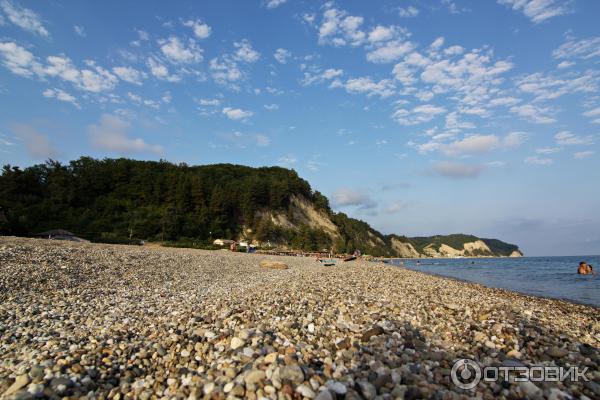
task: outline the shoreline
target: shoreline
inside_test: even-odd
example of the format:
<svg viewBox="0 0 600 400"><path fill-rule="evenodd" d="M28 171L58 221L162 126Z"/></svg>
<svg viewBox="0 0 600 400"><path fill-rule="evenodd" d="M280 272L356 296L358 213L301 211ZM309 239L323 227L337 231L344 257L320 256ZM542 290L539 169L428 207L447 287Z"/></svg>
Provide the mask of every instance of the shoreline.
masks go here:
<svg viewBox="0 0 600 400"><path fill-rule="evenodd" d="M596 307L533 296L385 264L355 261L325 268L307 257L267 257L250 254L172 248L105 245L0 237L0 326L0 339L5 353L0 361L0 395L16 385L23 384L6 398L22 394L114 397L117 393L142 398L156 396L235 398L272 398L298 396L306 398L414 398L440 396L454 399L479 394L485 398L500 397L598 396L599 383L480 383L473 392L459 389L450 380L450 371L457 358L472 358L482 365L498 365L508 362L523 365L588 365L592 379L600 380L599 368L600 322ZM289 269L273 270L259 267L260 260L283 261Z"/></svg>
<svg viewBox="0 0 600 400"><path fill-rule="evenodd" d="M537 299L540 299L556 301L560 301L576 305L580 305L594 308L600 310L600 306L594 304L577 301L572 299L539 295L531 294L515 290L491 286L466 279L449 276L432 272L424 271L408 268L404 266L389 264L395 267L400 268L414 272L420 273L438 278L447 279L463 283L480 286L489 290L490 289L503 291Z"/></svg>

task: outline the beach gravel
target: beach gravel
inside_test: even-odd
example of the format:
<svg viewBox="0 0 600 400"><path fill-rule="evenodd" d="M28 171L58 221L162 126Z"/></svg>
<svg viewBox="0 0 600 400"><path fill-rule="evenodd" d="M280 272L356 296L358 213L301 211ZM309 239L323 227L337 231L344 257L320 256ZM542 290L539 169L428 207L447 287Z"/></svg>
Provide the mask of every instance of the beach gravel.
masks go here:
<svg viewBox="0 0 600 400"><path fill-rule="evenodd" d="M531 398L600 398L599 354L600 319L597 307L534 297L433 276L388 265L356 261L325 267L312 258L264 256L220 251L92 244L0 237L0 396L7 399L67 398L272 399L388 399ZM482 382L473 390L458 389L449 377L455 360L470 358L482 366L585 366L589 382ZM283 263L288 269L273 269L260 261Z"/></svg>

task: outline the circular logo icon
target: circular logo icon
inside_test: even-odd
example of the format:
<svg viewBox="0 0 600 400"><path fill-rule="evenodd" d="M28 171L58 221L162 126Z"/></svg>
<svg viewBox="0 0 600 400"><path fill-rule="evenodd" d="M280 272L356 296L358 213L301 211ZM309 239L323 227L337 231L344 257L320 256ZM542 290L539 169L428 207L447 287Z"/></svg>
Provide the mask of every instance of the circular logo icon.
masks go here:
<svg viewBox="0 0 600 400"><path fill-rule="evenodd" d="M482 377L482 373L481 369L475 361L470 359L460 359L454 363L451 372L451 378L453 383L459 388L467 390L472 389L479 383Z"/></svg>

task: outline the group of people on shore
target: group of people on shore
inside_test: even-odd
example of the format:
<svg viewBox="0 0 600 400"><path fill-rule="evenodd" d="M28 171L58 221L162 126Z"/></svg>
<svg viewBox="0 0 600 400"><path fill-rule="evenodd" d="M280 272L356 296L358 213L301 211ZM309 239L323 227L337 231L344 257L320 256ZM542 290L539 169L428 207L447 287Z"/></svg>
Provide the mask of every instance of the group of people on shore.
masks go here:
<svg viewBox="0 0 600 400"><path fill-rule="evenodd" d="M593 267L591 264L587 264L587 263L583 261L579 263L579 265L577 273L582 275L586 275L590 274L592 275L596 275L596 273L593 269Z"/></svg>

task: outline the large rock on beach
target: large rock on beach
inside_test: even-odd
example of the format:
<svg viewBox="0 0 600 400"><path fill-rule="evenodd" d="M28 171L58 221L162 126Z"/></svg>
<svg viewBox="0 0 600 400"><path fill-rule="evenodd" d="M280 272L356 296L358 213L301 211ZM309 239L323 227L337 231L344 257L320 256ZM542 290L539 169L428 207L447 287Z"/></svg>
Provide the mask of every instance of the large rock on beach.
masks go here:
<svg viewBox="0 0 600 400"><path fill-rule="evenodd" d="M282 270L289 269L288 265L282 262L275 261L269 260L264 260L260 262L260 266L264 268L271 269Z"/></svg>

